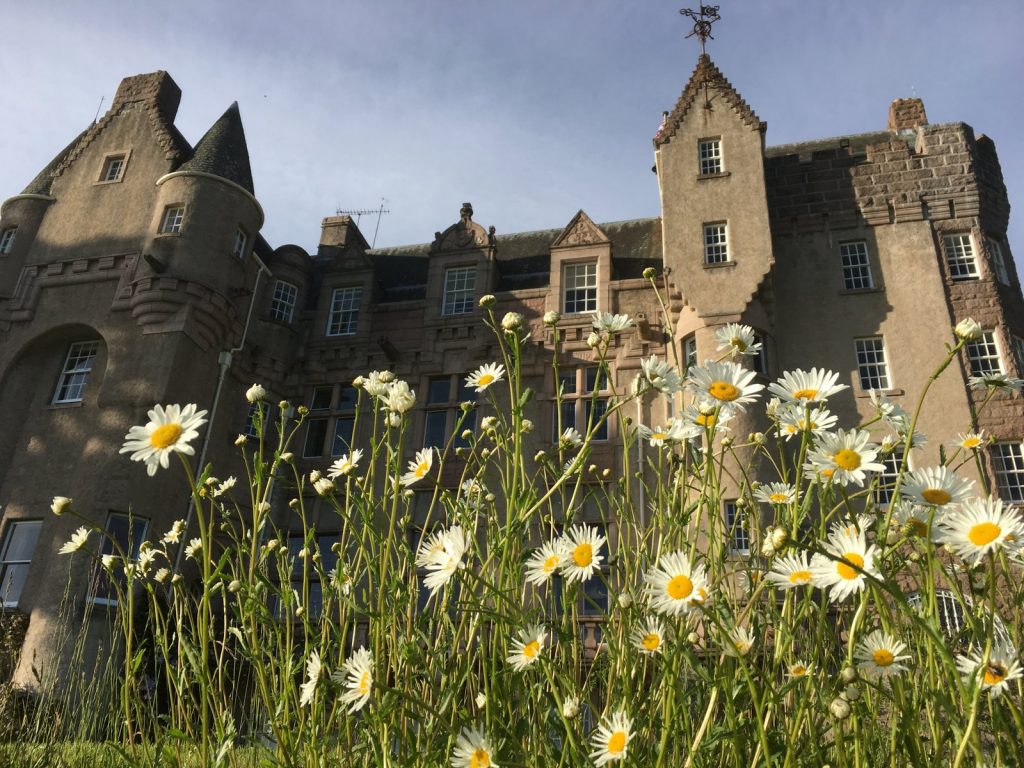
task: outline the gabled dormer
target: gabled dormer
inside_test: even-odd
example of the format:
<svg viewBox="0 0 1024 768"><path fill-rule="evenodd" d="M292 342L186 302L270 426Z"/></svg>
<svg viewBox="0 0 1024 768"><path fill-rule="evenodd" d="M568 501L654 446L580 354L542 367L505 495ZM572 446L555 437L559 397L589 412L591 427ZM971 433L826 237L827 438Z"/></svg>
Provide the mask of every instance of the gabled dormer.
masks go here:
<svg viewBox="0 0 1024 768"><path fill-rule="evenodd" d="M460 219L442 232L435 233L435 238L430 247L424 319L430 321L452 322L475 317L479 311L478 302L480 297L493 291L496 284L496 270L495 263L496 245L493 226L487 230L473 219L473 206L467 201L460 210Z"/></svg>
<svg viewBox="0 0 1024 768"><path fill-rule="evenodd" d="M579 210L551 244L550 288L545 305L545 311L557 311L570 321L575 318L590 323L592 314L598 311L611 311L611 241L607 235L583 210Z"/></svg>

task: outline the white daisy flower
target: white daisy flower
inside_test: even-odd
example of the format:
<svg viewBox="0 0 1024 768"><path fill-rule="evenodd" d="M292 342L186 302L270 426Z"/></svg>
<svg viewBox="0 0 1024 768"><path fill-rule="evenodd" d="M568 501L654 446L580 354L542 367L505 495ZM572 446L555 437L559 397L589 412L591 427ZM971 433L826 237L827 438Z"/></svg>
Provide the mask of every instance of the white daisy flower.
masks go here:
<svg viewBox="0 0 1024 768"><path fill-rule="evenodd" d="M1014 392L1019 393L1024 385L1024 380L1009 376L1003 373L992 373L981 376L971 376L968 381L970 387L977 389L1008 389Z"/></svg>
<svg viewBox="0 0 1024 768"><path fill-rule="evenodd" d="M213 493L213 497L219 497L235 486L238 480L233 476L231 476L224 481L218 484Z"/></svg>
<svg viewBox="0 0 1024 768"><path fill-rule="evenodd" d="M312 701L320 676L322 669L321 661L317 651L312 651L307 661L307 679L300 687L300 707L306 706Z"/></svg>
<svg viewBox="0 0 1024 768"><path fill-rule="evenodd" d="M591 738L592 751L590 756L598 768L610 762L625 760L631 735L632 722L624 710L619 710L614 713L597 728Z"/></svg>
<svg viewBox="0 0 1024 768"><path fill-rule="evenodd" d="M389 371L371 371L363 381L363 389L369 394L375 398L379 399L384 397L387 392L389 383L394 380L394 374Z"/></svg>
<svg viewBox="0 0 1024 768"><path fill-rule="evenodd" d="M787 504L792 503L797 500L796 489L793 485L783 482L771 482L773 483L761 484L754 490L753 496L755 500L764 503L776 505Z"/></svg>
<svg viewBox="0 0 1024 768"><path fill-rule="evenodd" d="M350 714L364 707L369 700L372 691L373 681L373 662L371 652L362 646L350 657L344 662L341 670L332 675L332 680L340 685L344 685L348 690L342 694L341 701L349 706L348 710Z"/></svg>
<svg viewBox="0 0 1024 768"><path fill-rule="evenodd" d="M569 695L563 700L562 713L565 718L570 720L576 717L579 713L580 705L580 701L578 697L574 695Z"/></svg>
<svg viewBox="0 0 1024 768"><path fill-rule="evenodd" d="M492 384L502 381L505 375L505 369L503 365L495 363L488 363L483 365L466 377L465 382L468 387L473 387L477 393L483 392Z"/></svg>
<svg viewBox="0 0 1024 768"><path fill-rule="evenodd" d="M837 384L839 374L823 369L812 368L809 373L800 369L784 372L783 376L768 386L769 392L777 396L784 402L800 402L807 403L824 401L830 396L848 388L847 385Z"/></svg>
<svg viewBox="0 0 1024 768"><path fill-rule="evenodd" d="M430 572L424 579L424 584L430 591L432 596L451 579L455 572L464 566L462 559L468 548L468 542L461 526L455 525L448 529L437 532L421 544L416 560L416 565Z"/></svg>
<svg viewBox="0 0 1024 768"><path fill-rule="evenodd" d="M677 443L686 439L685 429L683 423L676 419L671 419L665 427L657 426L650 428L641 424L638 425L638 431L641 438L648 440L651 447L659 447L669 444Z"/></svg>
<svg viewBox="0 0 1024 768"><path fill-rule="evenodd" d="M544 647L547 636L546 630L541 625L535 625L519 632L519 638L512 640L512 653L505 659L511 665L515 671L522 671L537 661Z"/></svg>
<svg viewBox="0 0 1024 768"><path fill-rule="evenodd" d="M928 538L929 528L930 507L909 503L905 501L896 505L893 511L893 519L896 525L910 536L921 538Z"/></svg>
<svg viewBox="0 0 1024 768"><path fill-rule="evenodd" d="M157 405L148 412L149 421L143 426L132 426L125 437L125 441L119 453L131 453L130 460L144 462L147 466L147 475L154 476L158 467L168 468L169 464L169 456L172 451L194 456L194 450L188 443L198 437L198 428L206 422L206 410L198 411L196 404L189 404L183 407L175 404L166 406Z"/></svg>
<svg viewBox="0 0 1024 768"><path fill-rule="evenodd" d="M813 666L802 660L796 660L787 667L787 675L791 678L795 679L805 677L811 673Z"/></svg>
<svg viewBox="0 0 1024 768"><path fill-rule="evenodd" d="M747 655L753 647L754 639L752 631L746 627L734 627L722 636L721 640L724 653L728 656L739 658Z"/></svg>
<svg viewBox="0 0 1024 768"><path fill-rule="evenodd" d="M980 681L984 690L988 691L991 696L1000 696L1008 687L1010 682L1021 677L1022 671L1017 650L1009 641L996 641L991 648L987 663L985 662L983 649L977 649L966 655L957 655L956 664L967 683L974 683Z"/></svg>
<svg viewBox="0 0 1024 768"><path fill-rule="evenodd" d="M766 573L766 578L778 587L784 589L789 589L812 584L814 580L814 574L806 551L801 551L775 559L770 570Z"/></svg>
<svg viewBox="0 0 1024 768"><path fill-rule="evenodd" d="M111 573L118 559L114 554L112 554L103 554L100 559L103 569Z"/></svg>
<svg viewBox="0 0 1024 768"><path fill-rule="evenodd" d="M569 553L565 541L560 538L545 543L531 555L526 564L527 571L526 580L530 583L538 586L549 581L559 568L563 566L569 557Z"/></svg>
<svg viewBox="0 0 1024 768"><path fill-rule="evenodd" d="M744 356L757 356L763 345L757 341L753 330L750 326L734 323L729 323L716 330L715 336L718 343L717 351L728 350L729 357Z"/></svg>
<svg viewBox="0 0 1024 768"><path fill-rule="evenodd" d="M758 392L764 389L764 385L752 383L757 374L753 371L745 369L736 363L729 361L709 362L702 366L692 366L689 370L687 378L687 387L693 391L702 399L719 405L726 409L736 408L743 411L744 404L754 402Z"/></svg>
<svg viewBox="0 0 1024 768"><path fill-rule="evenodd" d="M880 579L881 575L876 568L874 561L876 550L874 546L867 546L864 531L853 535L845 533L831 536L824 547L826 554L815 554L811 561L811 569L813 573L815 586L830 589L830 602L837 602L865 588L866 574Z"/></svg>
<svg viewBox="0 0 1024 768"><path fill-rule="evenodd" d="M859 513L852 519L846 519L834 521L830 526L829 533L832 537L843 535L855 536L862 531L865 535L876 519L867 513Z"/></svg>
<svg viewBox="0 0 1024 768"><path fill-rule="evenodd" d="M569 427L563 431L559 438L559 442L561 446L571 448L578 447L582 442L582 436L576 428Z"/></svg>
<svg viewBox="0 0 1024 768"><path fill-rule="evenodd" d="M595 330L599 332L605 332L611 334L622 332L633 325L633 321L626 314L615 314L604 312L599 312L594 314L592 324Z"/></svg>
<svg viewBox="0 0 1024 768"><path fill-rule="evenodd" d="M839 419L826 408L818 406L810 409L806 406L799 403L794 403L780 409L778 413L779 423L779 432L787 441L794 436L801 436L806 430L815 435L820 435L827 432L834 427Z"/></svg>
<svg viewBox="0 0 1024 768"><path fill-rule="evenodd" d="M958 446L967 450L976 450L985 444L986 440L983 434L983 429L977 432L959 433L957 439Z"/></svg>
<svg viewBox="0 0 1024 768"><path fill-rule="evenodd" d="M873 389L869 393L871 404L875 409L880 418L890 425L898 424L900 425L909 424L909 414L899 405L886 396L882 391Z"/></svg>
<svg viewBox="0 0 1024 768"><path fill-rule="evenodd" d="M863 487L867 471L881 472L885 470L884 466L876 461L878 453L877 446L869 443L870 435L867 431L854 429L849 431L840 430L836 433L826 433L819 436L817 446L808 453L808 463L816 470L827 469L832 471L831 480L844 486L850 482Z"/></svg>
<svg viewBox="0 0 1024 768"><path fill-rule="evenodd" d="M585 525L574 526L563 537L563 545L567 555L562 565L562 571L567 582L571 584L575 581L583 582L591 578L595 569L598 569L603 561L603 557L599 551L606 541L606 537L600 534L598 528Z"/></svg>
<svg viewBox="0 0 1024 768"><path fill-rule="evenodd" d="M869 677L884 678L900 674L908 669L902 662L909 660L912 656L904 653L906 645L898 639L882 630L875 630L862 638L855 648L854 655L858 668L866 673Z"/></svg>
<svg viewBox="0 0 1024 768"><path fill-rule="evenodd" d="M450 762L451 768L498 768L498 764L494 760L494 749L489 741L481 731L468 727L462 729L457 738L455 747Z"/></svg>
<svg viewBox="0 0 1024 768"><path fill-rule="evenodd" d="M414 459L409 462L406 473L402 475L399 482L404 488L421 480L430 472L433 462L433 456L434 452L433 448L424 448L416 453Z"/></svg>
<svg viewBox="0 0 1024 768"><path fill-rule="evenodd" d="M641 360L641 370L643 378L649 386L667 395L671 395L681 390L682 382L677 370L667 362L653 355Z"/></svg>
<svg viewBox="0 0 1024 768"><path fill-rule="evenodd" d="M62 496L54 496L51 503L51 510L53 514L58 516L64 513L73 503L71 498Z"/></svg>
<svg viewBox="0 0 1024 768"><path fill-rule="evenodd" d="M914 470L907 474L903 481L901 493L906 500L915 504L941 507L960 504L968 498L974 481L959 478L945 466L929 467Z"/></svg>
<svg viewBox="0 0 1024 768"><path fill-rule="evenodd" d="M178 543L185 529L185 521L180 519L174 522L166 534L161 538L161 542L166 544L171 543Z"/></svg>
<svg viewBox="0 0 1024 768"><path fill-rule="evenodd" d="M734 409L720 408L718 402L701 401L687 404L682 414L686 439L690 439L702 436L709 431L728 431L728 424L735 415Z"/></svg>
<svg viewBox="0 0 1024 768"><path fill-rule="evenodd" d="M659 619L655 617L649 617L645 623L635 628L630 636L631 644L642 653L653 655L662 652L664 644L669 638L665 628Z"/></svg>
<svg viewBox="0 0 1024 768"><path fill-rule="evenodd" d="M201 538L193 538L185 548L185 553L186 559L195 558L196 554L202 549L202 542Z"/></svg>
<svg viewBox="0 0 1024 768"><path fill-rule="evenodd" d="M976 498L966 501L956 510L946 515L936 523L937 530L936 541L947 544L965 561L976 564L987 554L1002 549L1015 550L1024 539L1024 522L1019 512L1010 507L1004 508L1002 500L990 498Z"/></svg>
<svg viewBox="0 0 1024 768"><path fill-rule="evenodd" d="M348 453L344 454L329 467L328 474L328 478L335 479L349 474L356 470L363 454L362 450L357 448Z"/></svg>
<svg viewBox="0 0 1024 768"><path fill-rule="evenodd" d="M140 547L136 563L139 574L144 578L155 561L157 554L156 550L152 549L148 542L144 542Z"/></svg>
<svg viewBox="0 0 1024 768"><path fill-rule="evenodd" d="M652 610L660 614L677 616L688 612L707 598L707 585L705 571L702 566L692 566L687 555L681 551L675 551L661 556L655 566L650 569L644 578L646 584L645 589Z"/></svg>
<svg viewBox="0 0 1024 768"><path fill-rule="evenodd" d="M416 395L407 382L403 380L395 380L388 384L382 401L384 410L394 414L402 414L408 411L416 405Z"/></svg>
<svg viewBox="0 0 1024 768"><path fill-rule="evenodd" d="M59 554L68 554L73 553L81 549L86 543L91 532L88 528L83 526L78 528L72 535L69 541L64 544L58 551Z"/></svg>

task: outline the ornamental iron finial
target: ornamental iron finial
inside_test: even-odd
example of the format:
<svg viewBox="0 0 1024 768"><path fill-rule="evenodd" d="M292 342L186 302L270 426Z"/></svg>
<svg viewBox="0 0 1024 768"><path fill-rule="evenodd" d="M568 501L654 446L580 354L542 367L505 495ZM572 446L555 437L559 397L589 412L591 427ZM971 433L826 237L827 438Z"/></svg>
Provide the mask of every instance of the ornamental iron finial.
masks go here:
<svg viewBox="0 0 1024 768"><path fill-rule="evenodd" d="M691 9L680 9L680 14L686 16L694 21L693 30L685 37L689 38L696 35L700 40L702 54L706 53L705 48L707 39L714 39L711 34L712 24L720 20L719 7L701 4L698 12Z"/></svg>

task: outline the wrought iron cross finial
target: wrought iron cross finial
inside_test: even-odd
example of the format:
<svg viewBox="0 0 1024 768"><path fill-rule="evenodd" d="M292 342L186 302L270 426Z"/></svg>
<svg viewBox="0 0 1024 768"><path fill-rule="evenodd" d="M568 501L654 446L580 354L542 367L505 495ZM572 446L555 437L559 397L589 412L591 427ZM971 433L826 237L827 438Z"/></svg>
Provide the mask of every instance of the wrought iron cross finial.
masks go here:
<svg viewBox="0 0 1024 768"><path fill-rule="evenodd" d="M684 8L680 10L680 14L686 16L694 21L693 29L686 37L688 38L696 35L700 40L703 55L705 52L705 47L707 39L714 39L711 33L712 24L720 20L719 10L719 6L713 6L700 4L699 11Z"/></svg>

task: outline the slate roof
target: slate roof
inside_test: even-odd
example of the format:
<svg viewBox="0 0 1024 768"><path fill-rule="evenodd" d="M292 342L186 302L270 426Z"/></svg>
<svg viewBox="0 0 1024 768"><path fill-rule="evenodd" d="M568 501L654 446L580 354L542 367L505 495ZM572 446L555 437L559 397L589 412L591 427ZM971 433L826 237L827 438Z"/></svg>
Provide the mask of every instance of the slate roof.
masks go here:
<svg viewBox="0 0 1024 768"><path fill-rule="evenodd" d="M92 126L84 130L70 143L54 157L26 187L21 194L49 195L51 190L53 180L55 176L55 172L72 151L80 142Z"/></svg>
<svg viewBox="0 0 1024 768"><path fill-rule="evenodd" d="M192 171L206 173L234 182L254 195L254 188L250 163L244 131L237 102L234 102L198 142L190 158L180 166L179 171Z"/></svg>

